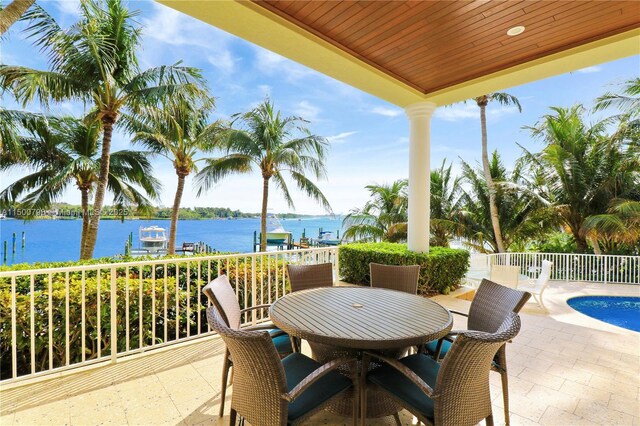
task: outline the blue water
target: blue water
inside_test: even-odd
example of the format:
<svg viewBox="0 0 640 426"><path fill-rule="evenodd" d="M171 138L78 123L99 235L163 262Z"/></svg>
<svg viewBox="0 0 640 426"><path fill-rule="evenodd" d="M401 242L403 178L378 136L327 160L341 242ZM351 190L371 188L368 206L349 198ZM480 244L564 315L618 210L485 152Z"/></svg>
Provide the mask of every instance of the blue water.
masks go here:
<svg viewBox="0 0 640 426"><path fill-rule="evenodd" d="M572 308L590 317L621 327L631 330L640 332L640 297L597 296L582 296L569 299L567 302Z"/></svg>
<svg viewBox="0 0 640 426"><path fill-rule="evenodd" d="M82 220L37 220L26 222L13 219L0 220L0 246L6 240L8 244L7 264L43 261L61 261L78 260ZM195 242L202 241L219 251L230 252L252 252L253 232L260 229L260 219L255 218L230 220L179 220L176 240L179 247L183 241ZM157 225L166 228L168 234L170 220L127 220L123 223L116 220L103 220L100 224L98 237L94 257L111 256L124 253L124 245L131 231L134 236L134 248L138 243L139 226ZM305 229L307 237L317 238L319 229L335 232L341 229L342 218L319 217L317 218L291 219L281 220L284 228L293 233L293 237L297 242ZM21 233L26 231L26 247L21 249ZM16 253L12 253L12 235L16 232ZM3 252L0 263L5 256Z"/></svg>

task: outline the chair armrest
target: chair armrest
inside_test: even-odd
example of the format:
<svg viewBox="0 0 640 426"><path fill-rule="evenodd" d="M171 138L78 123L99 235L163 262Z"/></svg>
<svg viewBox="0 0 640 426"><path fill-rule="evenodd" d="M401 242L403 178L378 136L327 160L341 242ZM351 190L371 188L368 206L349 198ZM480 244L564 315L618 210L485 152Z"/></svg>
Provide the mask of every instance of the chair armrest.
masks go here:
<svg viewBox="0 0 640 426"><path fill-rule="evenodd" d="M355 358L349 358L343 357L341 358L335 359L319 367L306 377L288 393L283 394L283 398L289 402L291 402L297 398L311 385L325 375L339 367L346 364L355 362Z"/></svg>
<svg viewBox="0 0 640 426"><path fill-rule="evenodd" d="M364 351L364 353L372 357L377 358L383 361L400 372L403 375L413 382L419 389L429 397L433 397L434 391L427 383L414 372L410 369L398 361L397 360L381 356L377 354Z"/></svg>
<svg viewBox="0 0 640 426"><path fill-rule="evenodd" d="M459 311L453 310L450 309L449 311L453 314L462 315L460 316L468 317L468 313L464 313Z"/></svg>
<svg viewBox="0 0 640 426"><path fill-rule="evenodd" d="M258 305L246 308L241 310L240 312L241 314L254 310L261 309L265 309L270 307L272 305L268 304L264 304L262 305Z"/></svg>

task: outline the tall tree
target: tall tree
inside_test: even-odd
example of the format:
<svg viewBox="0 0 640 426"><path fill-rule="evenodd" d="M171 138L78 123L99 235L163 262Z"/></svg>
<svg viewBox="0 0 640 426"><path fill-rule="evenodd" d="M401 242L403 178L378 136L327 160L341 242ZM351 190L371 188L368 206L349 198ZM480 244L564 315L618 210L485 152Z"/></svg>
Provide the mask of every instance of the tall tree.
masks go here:
<svg viewBox="0 0 640 426"><path fill-rule="evenodd" d="M390 184L372 184L365 187L370 193L370 199L361 209L353 209L343 220L344 231L343 240L364 241L390 241L394 242L406 240L407 236L407 211L408 203L407 190L408 184L407 180L398 180Z"/></svg>
<svg viewBox="0 0 640 426"><path fill-rule="evenodd" d="M86 0L80 4L81 19L67 29L62 29L46 11L36 4L24 16L31 22L26 31L29 37L35 38L35 44L48 54L50 70L38 70L20 66L0 65L0 88L12 90L17 99L26 105L36 99L45 107L52 101L79 100L93 106L88 120L97 120L100 124L103 138L101 146L100 167L91 216L81 259L92 258L98 233L99 222L109 178L111 142L113 131L122 113L126 111L135 116L144 106L154 106L169 99L187 101L195 95L200 95L205 85L199 70L177 64L140 70L136 56L141 40L141 29L134 20L138 12L131 12L118 0Z"/></svg>
<svg viewBox="0 0 640 426"><path fill-rule="evenodd" d="M552 113L545 115L536 126L528 128L533 136L543 141L546 145L542 151L534 154L525 152L529 166L543 178L539 193L555 211L558 217L573 235L580 253L584 253L588 247L587 240L591 231L606 231L603 220L607 219L607 214L615 213L617 204L624 214L634 212L634 203L629 204L624 201L640 201L640 157L638 147L637 132L628 132L628 125L624 120L618 123L618 130L608 133L618 118L605 119L592 124L585 123L583 106L578 105L571 108L551 107ZM589 226L589 218L594 216L601 219L591 219Z"/></svg>
<svg viewBox="0 0 640 426"><path fill-rule="evenodd" d="M452 165L446 166L446 158L440 167L431 171L431 190L430 211L431 243L436 246L441 246L448 247L451 238L462 233L459 216L462 208L462 191L461 182L462 178L458 176L452 176Z"/></svg>
<svg viewBox="0 0 640 426"><path fill-rule="evenodd" d="M198 194L209 189L213 184L229 174L238 173L250 173L255 167L261 174L263 181L261 216L261 251L266 251L267 239L266 223L270 181L273 179L290 207L294 209L294 203L285 180L285 171L305 194L319 202L327 211L331 212L330 204L319 188L305 175L309 173L317 179L326 176L325 163L328 143L325 138L312 134L304 125L309 122L298 116L283 117L280 112L275 110L273 105L268 99L247 113L234 115L234 124L239 123L245 128L228 130L223 142L225 153L222 157L208 160L206 165L196 176L196 181L199 186Z"/></svg>
<svg viewBox="0 0 640 426"><path fill-rule="evenodd" d="M29 117L29 113L20 112L13 114L5 110L0 115L5 119L14 119L19 118L19 122L13 121L14 128L23 128L16 131L18 141L25 156L16 157L15 150L0 152L0 170L9 170L15 167L28 167L35 171L8 185L0 194L0 206L7 207L18 203L19 207L32 211L48 209L53 202L60 199L72 184L81 192L82 218L81 248L87 237L89 222L89 200L97 184L100 167L100 123L95 121L89 124L71 117L48 117L37 115ZM152 176L152 168L145 152L123 150L111 153L111 164L108 182L108 190L113 194L116 210L122 210L126 206L135 206L140 209L150 208L151 204L146 197L157 198L160 183Z"/></svg>
<svg viewBox="0 0 640 426"><path fill-rule="evenodd" d="M186 179L192 172L197 171L197 163L204 160L199 154L210 152L215 148L222 127L219 122L210 123L209 118L214 106L214 98L208 97L197 102L190 103L172 102L163 109L148 109L140 118L132 117L128 118L130 131L135 132L133 142L142 144L151 151L160 155L172 162L178 179L171 215L171 221L168 246L168 254L174 254L175 250L177 227L180 206Z"/></svg>
<svg viewBox="0 0 640 426"><path fill-rule="evenodd" d="M21 18L26 11L35 3L35 0L14 0L4 8L0 10L0 36L2 36L17 20Z"/></svg>
<svg viewBox="0 0 640 426"><path fill-rule="evenodd" d="M548 214L542 210L540 200L527 191L521 189L528 184L523 179L523 170L519 165L510 172L503 165L497 152L494 151L488 164L492 179L496 185L496 199L503 240L506 249L515 246L524 246L527 241L546 233L549 228ZM485 179L483 170L477 170L463 161L462 166L462 181L465 185L462 194L462 208L458 218L462 235L469 246L480 252L498 252L497 240L490 216L490 200L488 186Z"/></svg>
<svg viewBox="0 0 640 426"><path fill-rule="evenodd" d="M497 251L501 253L505 251L505 246L499 220L498 208L496 200L496 187L491 176L488 151L486 109L490 102L496 102L502 105L515 105L521 112L521 105L516 97L506 93L497 92L473 98L480 109L481 132L482 146L482 161L484 177L488 188L490 215L497 246Z"/></svg>

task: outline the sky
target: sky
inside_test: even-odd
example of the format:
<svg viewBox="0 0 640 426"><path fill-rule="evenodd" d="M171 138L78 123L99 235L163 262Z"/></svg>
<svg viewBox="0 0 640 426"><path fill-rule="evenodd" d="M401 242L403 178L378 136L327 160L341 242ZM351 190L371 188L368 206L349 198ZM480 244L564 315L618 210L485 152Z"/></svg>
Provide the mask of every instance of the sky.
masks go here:
<svg viewBox="0 0 640 426"><path fill-rule="evenodd" d="M144 26L142 47L138 53L141 69L179 62L202 69L212 94L217 98L213 119L225 119L236 113L249 111L268 96L285 115L299 115L310 121L308 126L312 133L326 137L330 144L327 162L327 179L317 182L336 214L344 214L368 201L365 185L386 183L408 177L408 121L402 109L315 71L151 0L128 2L129 9L141 11L135 19ZM490 150L498 149L505 165L510 168L522 153L519 144L534 152L542 149L542 143L531 138L524 126L532 126L553 106L568 107L579 103L591 108L594 99L606 91L616 91L623 82L640 75L640 56L634 56L504 90L518 98L523 106L521 114L516 107L488 106L488 142ZM481 150L479 110L472 102L437 108L431 124L431 167L436 168L445 160L452 163L454 171L460 171L460 160L479 165ZM261 204L262 179L258 173L248 175L230 176L198 199L192 177L188 177L182 202L183 207L206 206L227 207L248 212L259 212ZM23 35L24 23L18 23L11 28L0 48L0 63L43 69L47 67L46 57ZM268 208L276 212L294 212L302 214L323 214L323 208L289 184L296 209L290 209L272 183ZM155 174L164 185L158 206L171 206L177 184L177 177L170 162L159 157L153 160ZM38 1L64 29L78 20L78 2L74 0ZM84 106L73 101L53 105L51 113L82 115ZM129 135L116 131L111 151L131 148ZM14 170L0 174L0 190L4 188L28 170ZM80 193L73 185L59 201L80 204ZM5 108L20 108L7 93L0 100ZM40 105L28 105L27 110L40 111Z"/></svg>

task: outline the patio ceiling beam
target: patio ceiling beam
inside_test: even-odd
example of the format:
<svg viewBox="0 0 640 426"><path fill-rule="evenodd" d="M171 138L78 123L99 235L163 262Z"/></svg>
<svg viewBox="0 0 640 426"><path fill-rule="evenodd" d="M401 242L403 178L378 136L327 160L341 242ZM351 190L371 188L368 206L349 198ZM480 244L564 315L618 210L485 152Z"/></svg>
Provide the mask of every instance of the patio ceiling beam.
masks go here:
<svg viewBox="0 0 640 426"><path fill-rule="evenodd" d="M352 51L341 49L318 35L306 30L282 17L251 1L226 0L212 1L158 0L159 2L313 69L403 108L420 101L429 101L444 105L472 98L481 95L625 57L640 54L640 29L634 29L558 52L493 73L429 93L424 93L400 77L380 69L376 64Z"/></svg>

